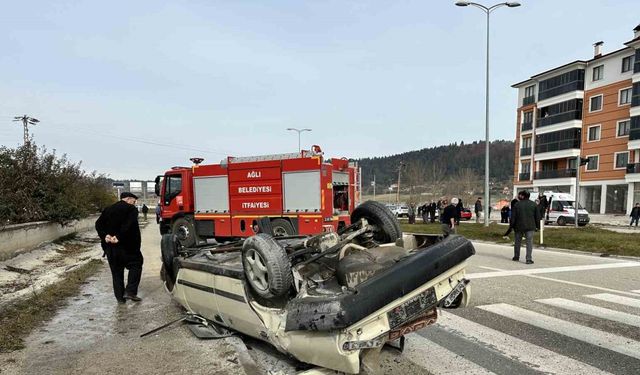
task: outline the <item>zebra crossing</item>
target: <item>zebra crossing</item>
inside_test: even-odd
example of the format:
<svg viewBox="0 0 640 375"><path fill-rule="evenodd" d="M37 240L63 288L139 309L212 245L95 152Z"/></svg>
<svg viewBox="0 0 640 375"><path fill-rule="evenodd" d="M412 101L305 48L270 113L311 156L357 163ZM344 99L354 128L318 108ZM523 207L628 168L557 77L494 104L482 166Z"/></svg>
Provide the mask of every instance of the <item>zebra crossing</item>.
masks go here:
<svg viewBox="0 0 640 375"><path fill-rule="evenodd" d="M442 311L437 324L424 330L409 335L403 357L433 374L459 375L466 374L640 374L640 290L619 293L622 295L607 293L582 295L583 300L595 302L591 304L565 298L547 298L534 300L532 305L537 311L512 304L499 303L470 307L465 310ZM518 337L500 324L483 324L482 316L494 321L511 322L520 328L543 332L534 343L525 334ZM589 360L594 356L612 359L609 361ZM576 354L567 348L580 347L583 352ZM554 339L566 341L557 349ZM574 320L571 314L577 314L583 318ZM638 293L636 298L629 297L629 293ZM614 325L617 329L602 329ZM599 306L603 301L608 308Z"/></svg>

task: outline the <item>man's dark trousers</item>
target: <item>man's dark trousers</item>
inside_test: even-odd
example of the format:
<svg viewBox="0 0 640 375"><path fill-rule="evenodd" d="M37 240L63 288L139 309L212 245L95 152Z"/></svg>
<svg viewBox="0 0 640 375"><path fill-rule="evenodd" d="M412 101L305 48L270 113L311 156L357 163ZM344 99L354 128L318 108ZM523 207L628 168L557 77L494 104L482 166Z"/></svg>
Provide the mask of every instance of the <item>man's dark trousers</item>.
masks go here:
<svg viewBox="0 0 640 375"><path fill-rule="evenodd" d="M123 300L125 295L136 296L138 291L138 287L140 283L142 271L143 259L142 253L138 250L130 251L118 246L107 245L104 249L108 260L112 276L114 294L117 300ZM129 270L126 288L124 281L124 269Z"/></svg>

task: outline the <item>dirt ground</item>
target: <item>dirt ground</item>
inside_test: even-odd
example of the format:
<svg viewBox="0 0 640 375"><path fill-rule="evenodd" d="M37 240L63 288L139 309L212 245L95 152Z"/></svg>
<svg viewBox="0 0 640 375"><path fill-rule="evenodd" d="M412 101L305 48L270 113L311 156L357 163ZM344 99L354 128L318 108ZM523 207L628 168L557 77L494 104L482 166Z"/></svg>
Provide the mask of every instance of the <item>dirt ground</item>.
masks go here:
<svg viewBox="0 0 640 375"><path fill-rule="evenodd" d="M53 319L34 331L25 341L26 346L24 350L0 354L0 374L120 374L125 373L148 374L241 374L250 373L243 368L252 363L243 360L241 340L235 337L219 340L197 340L184 325L178 324L147 337L139 338L141 334L180 317L181 310L166 293L159 277L160 263L159 245L160 237L157 226L151 223L143 229L143 252L145 260L139 294L143 298L142 302L129 302L125 305L118 305L112 292L111 277L106 261L102 270L86 282L78 296L69 300L67 306L61 309Z"/></svg>

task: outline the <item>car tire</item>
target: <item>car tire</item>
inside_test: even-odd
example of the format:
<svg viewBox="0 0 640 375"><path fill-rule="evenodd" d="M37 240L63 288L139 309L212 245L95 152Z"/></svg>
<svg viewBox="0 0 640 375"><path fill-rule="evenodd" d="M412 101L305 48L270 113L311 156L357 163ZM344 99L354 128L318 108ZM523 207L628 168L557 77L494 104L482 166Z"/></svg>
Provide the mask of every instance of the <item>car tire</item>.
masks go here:
<svg viewBox="0 0 640 375"><path fill-rule="evenodd" d="M568 223L567 222L566 218L565 218L561 216L557 220L557 224L560 226L564 226Z"/></svg>
<svg viewBox="0 0 640 375"><path fill-rule="evenodd" d="M246 239L243 245L242 254L243 269L247 280L253 291L261 297L268 299L279 297L285 295L290 289L293 283L293 277L289 260L285 249L269 235L260 233Z"/></svg>
<svg viewBox="0 0 640 375"><path fill-rule="evenodd" d="M168 289L172 289L173 285L175 282L176 273L173 266L175 257L179 254L177 253L178 245L176 236L172 234L164 234L161 239L161 253L162 261L161 278L166 282L171 283L171 287Z"/></svg>
<svg viewBox="0 0 640 375"><path fill-rule="evenodd" d="M401 238L402 234L398 220L386 206L376 201L366 201L355 208L351 215L351 223L354 223L358 221L362 218L366 219L368 223L376 227L373 237L374 240L379 243L385 243L394 242L399 238Z"/></svg>
<svg viewBox="0 0 640 375"><path fill-rule="evenodd" d="M197 242L197 236L196 236L194 224L186 218L182 217L175 220L172 226L172 232L177 238L181 245L185 247L190 247L194 246Z"/></svg>
<svg viewBox="0 0 640 375"><path fill-rule="evenodd" d="M278 218L271 221L272 233L274 237L285 236L291 236L296 234L293 226L287 219Z"/></svg>

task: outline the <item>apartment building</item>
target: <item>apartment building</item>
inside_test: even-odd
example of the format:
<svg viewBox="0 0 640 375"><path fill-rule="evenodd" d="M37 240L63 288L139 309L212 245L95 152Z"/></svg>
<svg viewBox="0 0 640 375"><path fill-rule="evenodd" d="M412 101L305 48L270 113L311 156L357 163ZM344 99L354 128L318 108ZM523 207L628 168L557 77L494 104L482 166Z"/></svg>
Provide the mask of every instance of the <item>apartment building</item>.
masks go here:
<svg viewBox="0 0 640 375"><path fill-rule="evenodd" d="M587 60L577 60L538 74L526 80L513 85L518 91L514 192L525 189L539 191L551 190L575 194L577 174L579 178L580 203L592 213L629 213L635 201L640 203L640 24L634 30L633 39L624 43L625 47L606 54L602 54L603 42L594 43L594 58ZM576 164L578 155L589 160L577 173Z"/></svg>

